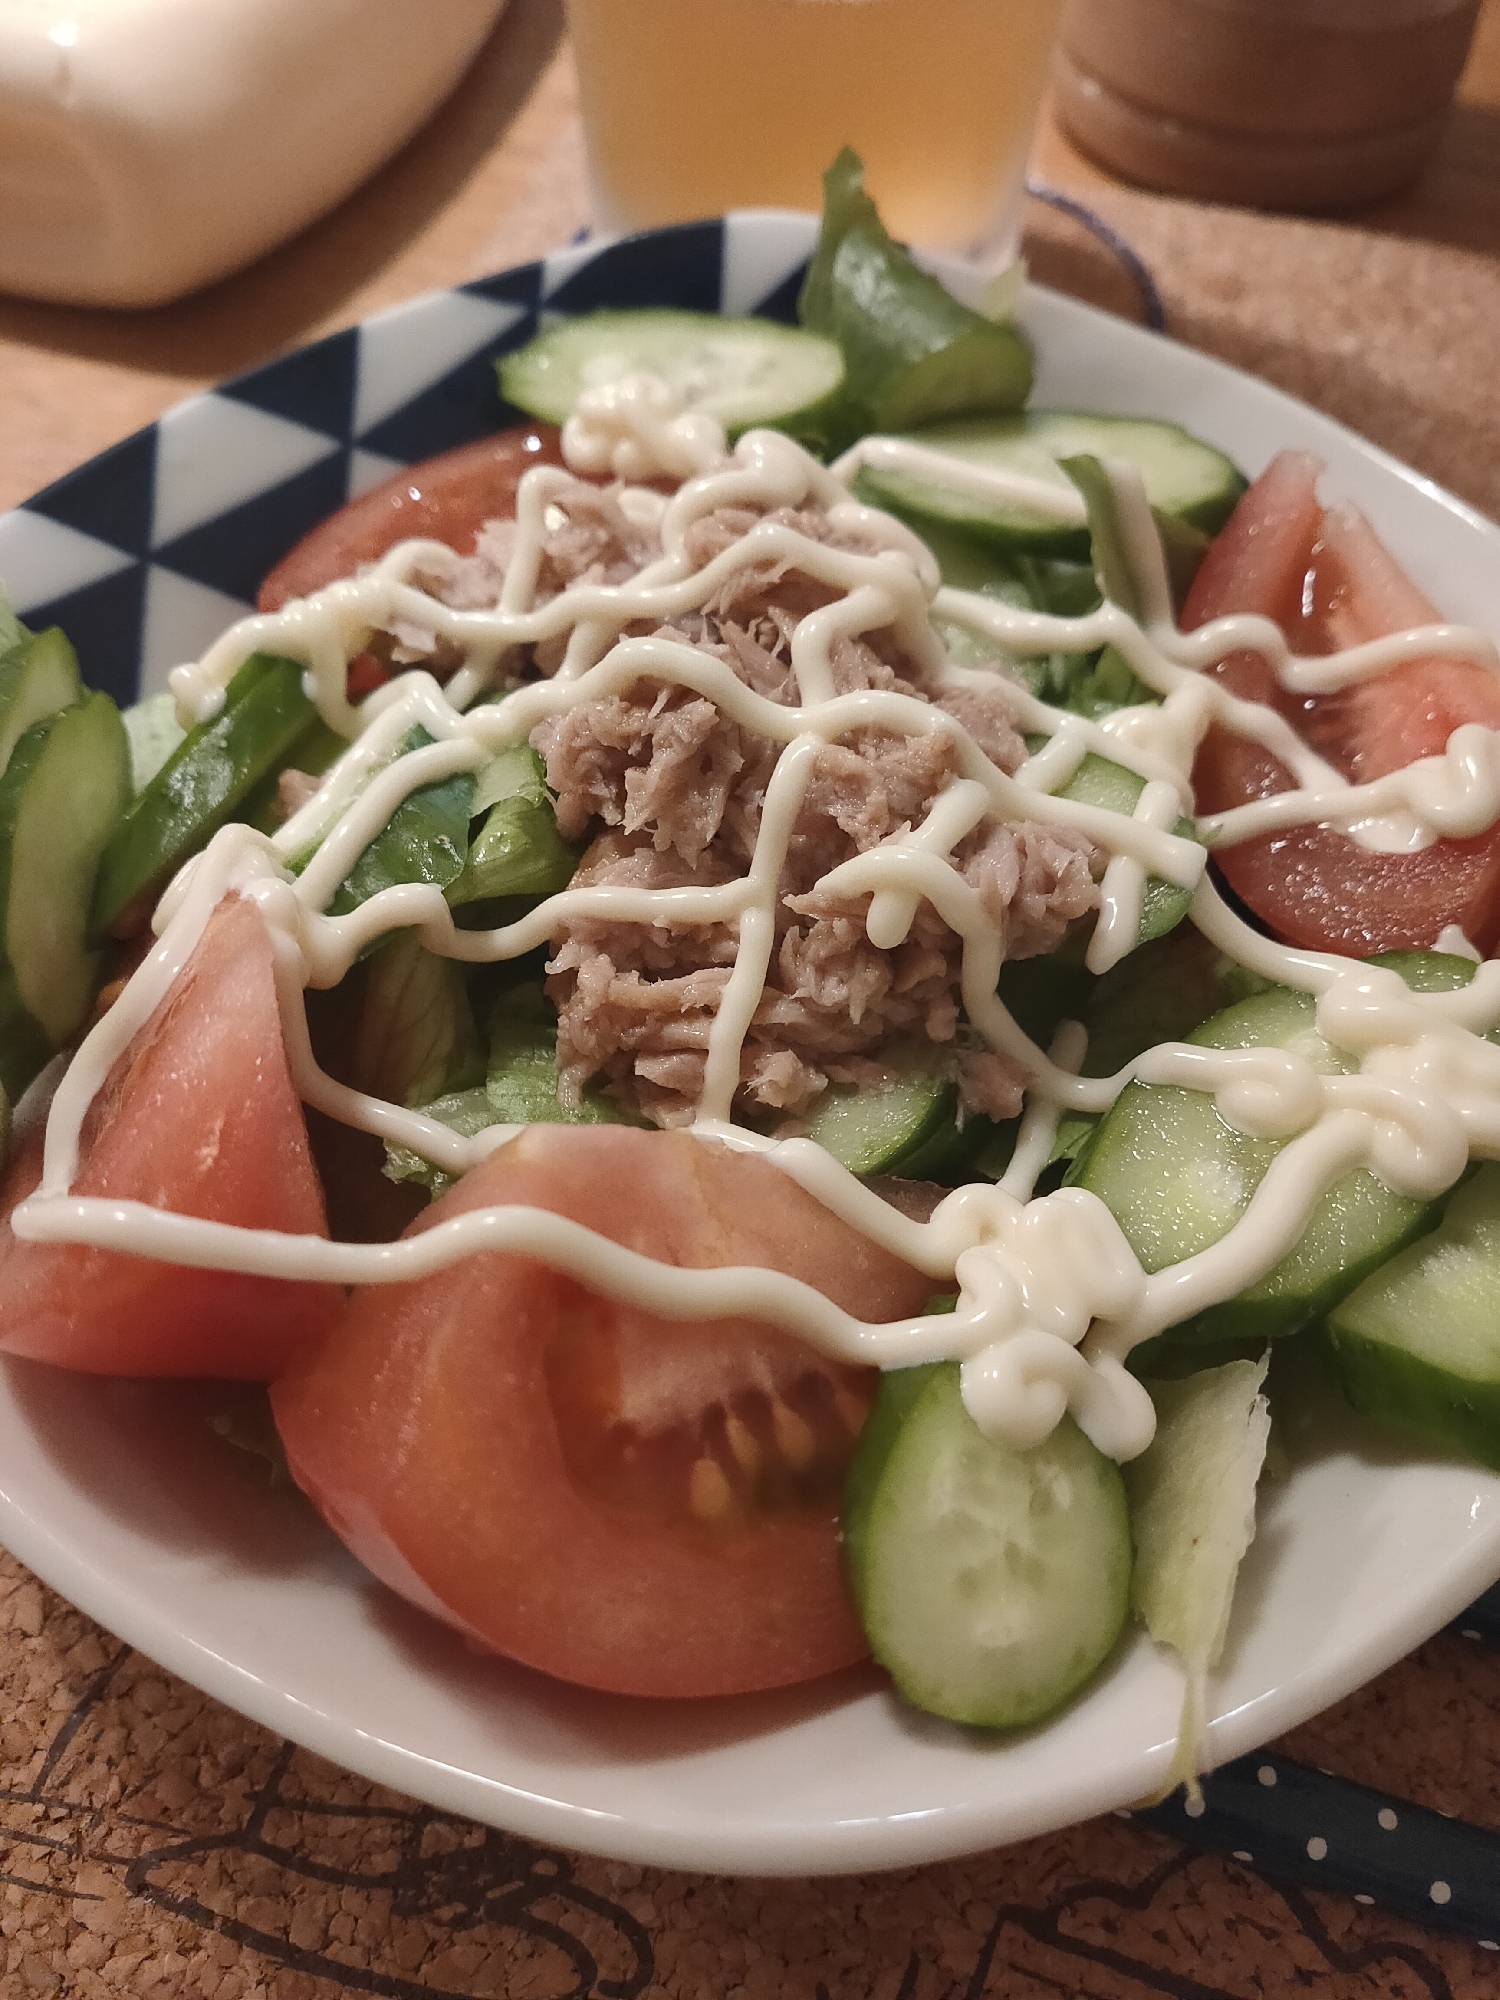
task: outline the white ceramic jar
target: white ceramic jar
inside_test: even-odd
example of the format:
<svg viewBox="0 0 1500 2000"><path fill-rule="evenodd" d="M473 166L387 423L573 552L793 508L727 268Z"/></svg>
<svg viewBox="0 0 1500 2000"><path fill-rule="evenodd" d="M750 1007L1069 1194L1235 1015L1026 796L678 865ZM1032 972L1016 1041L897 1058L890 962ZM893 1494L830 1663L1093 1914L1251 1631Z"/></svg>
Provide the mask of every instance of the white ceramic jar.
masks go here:
<svg viewBox="0 0 1500 2000"><path fill-rule="evenodd" d="M145 307L168 301L247 263L336 203L396 149L450 91L500 12L504 0L0 0L0 289L51 301Z"/></svg>

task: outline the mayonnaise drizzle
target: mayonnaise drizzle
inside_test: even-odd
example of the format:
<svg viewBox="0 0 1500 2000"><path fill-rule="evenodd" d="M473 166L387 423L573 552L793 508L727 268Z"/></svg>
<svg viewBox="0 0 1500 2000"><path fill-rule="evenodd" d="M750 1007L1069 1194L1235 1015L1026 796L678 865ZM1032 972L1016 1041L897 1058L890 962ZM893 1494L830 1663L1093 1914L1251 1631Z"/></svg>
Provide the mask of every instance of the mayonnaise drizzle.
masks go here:
<svg viewBox="0 0 1500 2000"><path fill-rule="evenodd" d="M632 482L667 473L683 482L671 498L627 488L621 504L659 525L663 554L625 585L578 585L540 604L536 591L548 514L574 490L570 472L536 467L520 483L514 552L493 610L454 611L416 583L456 562L440 544L403 543L363 574L236 626L171 681L186 722L214 715L236 667L261 648L301 661L320 714L353 742L308 804L271 837L231 824L179 874L156 910L157 945L76 1054L53 1099L40 1187L11 1217L19 1237L111 1247L193 1266L353 1284L403 1282L484 1250L525 1249L592 1286L666 1318L749 1314L794 1331L834 1356L891 1366L959 1359L965 1403L984 1428L1020 1447L1042 1439L1067 1409L1100 1448L1124 1460L1145 1448L1155 1424L1149 1397L1123 1366L1136 1343L1258 1280L1294 1245L1317 1198L1353 1166L1367 1166L1397 1192L1433 1197L1454 1183L1471 1154L1500 1158L1500 1048L1480 1038L1500 1020L1500 964L1483 964L1467 989L1416 996L1393 973L1271 943L1234 918L1203 877L1204 849L1171 830L1192 804L1190 766L1205 731L1215 722L1264 745L1293 772L1296 788L1202 822L1205 835L1226 842L1313 819L1339 824L1367 846L1411 848L1480 831L1500 816L1500 743L1476 724L1455 731L1446 752L1370 785L1350 786L1271 710L1239 700L1202 670L1231 651L1257 650L1291 691L1323 692L1434 651L1500 663L1490 639L1456 626L1429 627L1316 660L1297 660L1269 620L1237 615L1182 635L1140 483L1122 467L1110 473L1141 597L1140 618L1109 602L1085 618L1047 617L942 586L927 548L894 519L851 501L844 483L863 461L931 474L920 448L875 438L828 471L779 434L752 431L729 453L713 420L683 415L661 383L635 378L585 396L563 439L571 464ZM370 943L407 925L436 953L481 963L531 950L575 918L733 928L735 959L710 1032L697 1135L763 1154L833 1212L958 1295L954 1312L866 1326L784 1273L670 1268L550 1212L514 1207L475 1211L398 1243L358 1245L237 1228L130 1203L72 1196L83 1118L115 1061L164 999L225 893L250 898L267 926L292 1077L304 1101L459 1175L512 1135L501 1126L466 1140L433 1120L335 1082L313 1059L301 995L338 982ZM904 1218L809 1140L769 1140L730 1122L743 1042L765 985L785 856L819 747L860 728L949 737L958 773L919 824L831 869L819 888L867 901L866 933L879 949L901 944L925 898L962 941L962 997L970 1025L1031 1080L1014 1159L1003 1181L955 1189L924 1224ZM780 747L750 867L741 879L698 889L565 888L517 922L488 932L459 931L440 892L423 884L387 889L340 918L326 908L362 851L412 788L483 763L572 705L645 681L691 690ZM1082 1078L1083 1030L1066 1022L1048 1053L1029 1042L997 998L1002 942L952 858L958 843L989 819L1077 826L1108 854L1088 963L1101 971L1131 948L1149 874L1193 891L1192 921L1245 967L1316 996L1319 1032L1354 1061L1348 1074L1323 1076L1289 1052L1162 1045L1109 1079ZM1204 1253L1148 1276L1103 1202L1079 1188L1031 1198L1063 1108L1104 1112L1131 1078L1207 1091L1236 1129L1286 1141L1241 1220ZM1011 657L1113 644L1160 700L1089 722L1012 690L1016 726L1050 739L1011 777L996 768L957 721L929 702L885 690L836 695L831 654L840 638L889 628L928 688L992 679L949 661L932 615L988 635ZM840 593L799 623L790 648L799 701L773 704L687 642L619 635L699 608L748 564L792 566ZM355 709L345 698L345 662L394 620L461 647L464 662L444 691L426 673L408 673ZM767 519L701 568L686 551L692 523L728 505L823 508L866 546L836 550ZM1133 769L1146 783L1130 818L1056 796L1091 750ZM1082 513L1072 491L943 460L942 475L1071 521ZM475 708L519 646L564 640L561 671ZM435 740L403 757L397 747L417 722Z"/></svg>

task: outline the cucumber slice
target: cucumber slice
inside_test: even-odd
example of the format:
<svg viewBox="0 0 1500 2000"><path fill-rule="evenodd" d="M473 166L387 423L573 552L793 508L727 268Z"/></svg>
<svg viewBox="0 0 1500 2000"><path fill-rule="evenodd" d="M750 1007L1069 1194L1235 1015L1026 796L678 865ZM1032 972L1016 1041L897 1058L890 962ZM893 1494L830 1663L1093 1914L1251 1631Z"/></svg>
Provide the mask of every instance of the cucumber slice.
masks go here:
<svg viewBox="0 0 1500 2000"><path fill-rule="evenodd" d="M1060 460L1081 455L1128 460L1140 469L1152 507L1206 533L1213 533L1227 517L1246 485L1243 477L1228 457L1173 423L1058 411L1029 412L932 424L908 434L912 443L946 454L965 466L1020 475L1057 487L1060 496L1077 500L1076 488L1059 467ZM930 519L1004 548L1082 560L1089 554L1088 529L1020 503L977 494L960 482L948 486L933 476L865 466L855 485L860 496L920 522Z"/></svg>
<svg viewBox="0 0 1500 2000"><path fill-rule="evenodd" d="M893 1081L881 1089L861 1090L847 1086L831 1086L799 1130L822 1145L843 1166L855 1174L893 1173L905 1156L954 1125L958 1094L950 1069L929 1050L892 1052L889 1059L896 1073Z"/></svg>
<svg viewBox="0 0 1500 2000"><path fill-rule="evenodd" d="M1415 992L1441 992L1459 990L1471 983L1477 969L1477 963L1463 956L1433 951L1394 951L1373 956L1368 962L1398 972L1408 986ZM1500 1030L1492 1030L1487 1039L1495 1039Z"/></svg>
<svg viewBox="0 0 1500 2000"><path fill-rule="evenodd" d="M894 1175L952 1186L974 1178L977 1164L1002 1131L1007 1135L1000 1171L1014 1141L1015 1120L1003 1127L981 1114L959 1118L958 1092L951 1062L946 1064L930 1045L886 1050L884 1059L894 1071L891 1081L879 1088L830 1087L807 1120L788 1128L821 1144L848 1170L859 1175Z"/></svg>
<svg viewBox="0 0 1500 2000"><path fill-rule="evenodd" d="M1128 768L1090 752L1060 795L1071 800L1097 806L1126 815L1133 813L1146 781ZM1151 875L1147 880L1141 904L1136 946L1166 935L1184 919L1192 901L1193 892ZM1197 838L1196 823L1180 816L1172 830L1183 839Z"/></svg>
<svg viewBox="0 0 1500 2000"><path fill-rule="evenodd" d="M1327 1332L1337 1377L1352 1406L1489 1467L1500 1470L1500 1266L1500 1166L1487 1162L1454 1194L1440 1223L1432 1232L1397 1255L1346 1297L1329 1318Z"/></svg>
<svg viewBox="0 0 1500 2000"><path fill-rule="evenodd" d="M984 1437L962 1404L957 1363L944 1363L886 1374L856 1453L846 1493L844 1528L848 1572L874 1654L913 1705L956 1722L1006 1728L1037 1722L1057 1709L1093 1674L1113 1649L1128 1613L1132 1563L1131 1541L1121 1472L1066 1418L1044 1443L1023 1454Z"/></svg>
<svg viewBox="0 0 1500 2000"><path fill-rule="evenodd" d="M255 654L239 669L226 691L224 707L212 721L195 727L168 758L135 801L107 847L100 871L93 915L95 933L107 932L139 899L154 892L179 865L202 847L267 775L284 767L287 752L317 715L303 688L303 668L290 660Z"/></svg>
<svg viewBox="0 0 1500 2000"><path fill-rule="evenodd" d="M1250 1138L1224 1123L1208 1093L1136 1083L1129 1086L1101 1122L1075 1180L1106 1202L1148 1273L1183 1260L1217 1242L1239 1218L1284 1141ZM1209 1308L1171 1332L1174 1341L1258 1340L1294 1332L1323 1315L1370 1272L1430 1224L1438 1205L1393 1194L1369 1171L1360 1168L1341 1179L1316 1206L1302 1238L1271 1272L1236 1298ZM1214 1048L1283 1047L1294 1051L1322 1075L1345 1072L1354 1064L1317 1034L1312 997L1277 986L1223 1010L1185 1039Z"/></svg>
<svg viewBox="0 0 1500 2000"><path fill-rule="evenodd" d="M841 390L845 361L836 343L817 334L771 322L665 309L599 312L559 322L498 363L501 394L511 405L559 425L571 414L581 393L642 371L660 377L679 398L684 409L717 417L731 437L753 426L772 426L798 432Z"/></svg>
<svg viewBox="0 0 1500 2000"><path fill-rule="evenodd" d="M0 963L0 1095L11 1103L18 1102L28 1086L53 1056L53 1048L45 1032L21 1000L14 973L8 964Z"/></svg>
<svg viewBox="0 0 1500 2000"><path fill-rule="evenodd" d="M1193 926L1186 925L1128 956L1096 981L1081 1016L1090 1033L1083 1074L1107 1077L1159 1042L1187 1039L1214 1015L1267 988L1268 982L1247 973L1215 948Z"/></svg>
<svg viewBox="0 0 1500 2000"><path fill-rule="evenodd" d="M55 627L36 635L25 635L0 658L0 773L4 770L20 737L36 723L81 700L82 691L76 654L61 630Z"/></svg>
<svg viewBox="0 0 1500 2000"><path fill-rule="evenodd" d="M118 711L109 696L97 693L34 726L18 741L0 785L0 879L3 883L3 931L5 956L20 1004L56 1049L82 1024L96 990L101 958L87 946L88 919L100 858L123 813L129 796L129 749Z"/></svg>
<svg viewBox="0 0 1500 2000"><path fill-rule="evenodd" d="M294 771L309 777L321 777L350 746L349 740L341 736L316 715L279 758L238 803L233 817L268 835L276 833L289 817L282 803L281 781L286 772Z"/></svg>

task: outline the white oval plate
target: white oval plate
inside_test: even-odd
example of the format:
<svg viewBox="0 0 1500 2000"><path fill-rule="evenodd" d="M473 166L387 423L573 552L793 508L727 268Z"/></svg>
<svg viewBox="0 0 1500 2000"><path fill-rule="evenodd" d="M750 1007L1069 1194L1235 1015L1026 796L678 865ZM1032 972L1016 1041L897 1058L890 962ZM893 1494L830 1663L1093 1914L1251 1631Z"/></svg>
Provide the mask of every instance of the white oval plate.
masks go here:
<svg viewBox="0 0 1500 2000"><path fill-rule="evenodd" d="M350 1768L429 1802L560 1845L672 1868L779 1875L840 1872L920 1863L1027 1837L1149 1795L1167 1769L1181 1694L1177 1671L1138 1635L1083 1697L1046 1728L992 1740L904 1711L871 1669L768 1698L658 1704L592 1695L474 1653L367 1579L294 1495L268 1491L253 1462L219 1443L204 1422L214 1391L98 1381L13 1361L0 1370L0 1539L46 1581L133 1645L238 1710ZM1258 1535L1243 1570L1226 1658L1213 1690L1212 1748L1222 1762L1293 1726L1391 1664L1500 1576L1500 1478L1416 1454L1358 1425L1312 1390L1285 1430L1290 1472L1263 1494ZM142 488L138 439L115 460L146 494L139 537L118 533L129 499L102 461L0 522L0 567L24 609L95 605L102 580L141 605L140 648L149 680L172 658L160 649L198 600L170 594L224 529L236 532L322 461L288 433L293 388L331 369L327 345L296 375L297 356L166 418L154 444L156 481ZM1252 473L1287 444L1317 450L1329 464L1329 491L1356 497L1444 610L1500 633L1500 531L1407 469L1290 399L1211 360L1059 297L1037 293L1026 310L1040 358L1038 402L1175 418L1227 449ZM432 448L454 442L451 403L435 392L434 338L452 383L503 339L523 338L541 305L705 297L743 311L784 285L809 243L806 222L761 216L580 252L382 317L356 339L370 376L339 388L327 435L352 485L361 479L360 402L387 436L421 437L424 406L449 413L431 426ZM227 492L222 461L159 442L201 437L217 402L242 426L246 408L276 413L257 493ZM135 655L100 660L99 679L134 685ZM89 543L76 583L57 568L70 544L49 529ZM510 325L475 332L497 299L524 299ZM417 385L402 404L401 366Z"/></svg>

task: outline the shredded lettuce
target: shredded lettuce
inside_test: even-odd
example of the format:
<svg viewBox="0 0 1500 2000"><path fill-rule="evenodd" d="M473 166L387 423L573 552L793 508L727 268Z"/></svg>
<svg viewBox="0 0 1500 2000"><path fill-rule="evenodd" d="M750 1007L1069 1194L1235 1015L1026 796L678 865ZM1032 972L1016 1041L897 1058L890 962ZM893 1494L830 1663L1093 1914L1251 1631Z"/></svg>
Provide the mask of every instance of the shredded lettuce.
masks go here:
<svg viewBox="0 0 1500 2000"><path fill-rule="evenodd" d="M364 969L365 988L352 1057L352 1081L395 1102L417 1106L445 1093L477 1084L483 1077L484 1055L459 962L428 951L414 931L400 931L373 952Z"/></svg>

